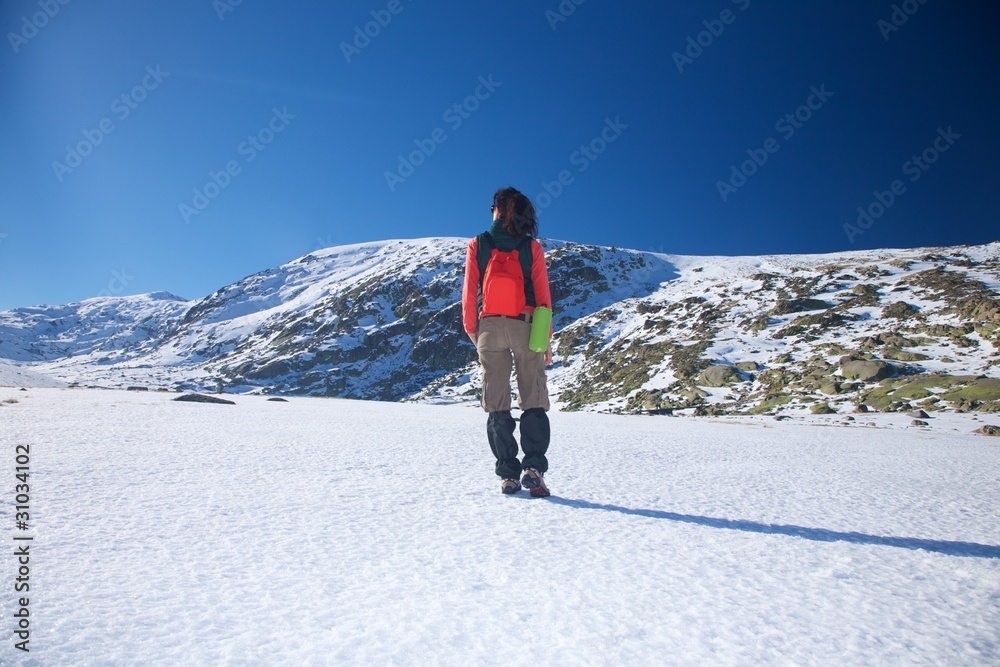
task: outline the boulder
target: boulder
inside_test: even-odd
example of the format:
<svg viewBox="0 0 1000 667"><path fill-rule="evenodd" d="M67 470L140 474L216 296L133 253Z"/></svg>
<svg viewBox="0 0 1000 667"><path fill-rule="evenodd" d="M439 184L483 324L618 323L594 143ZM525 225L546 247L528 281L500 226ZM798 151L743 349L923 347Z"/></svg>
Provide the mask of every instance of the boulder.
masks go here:
<svg viewBox="0 0 1000 667"><path fill-rule="evenodd" d="M833 307L833 304L822 300L810 298L803 298L799 299L785 299L779 300L775 306L768 314L778 316L794 313L813 311L826 310Z"/></svg>
<svg viewBox="0 0 1000 667"><path fill-rule="evenodd" d="M833 409L829 404L825 403L819 403L811 407L811 414L822 415L836 414L836 410Z"/></svg>
<svg viewBox="0 0 1000 667"><path fill-rule="evenodd" d="M975 431L977 433L984 435L996 437L1000 437L1000 427L995 426L991 425L986 425Z"/></svg>
<svg viewBox="0 0 1000 667"><path fill-rule="evenodd" d="M929 356L923 354L906 351L893 347L889 347L882 351L882 356L888 359L892 359L897 361L912 362L916 362L930 360Z"/></svg>
<svg viewBox="0 0 1000 667"><path fill-rule="evenodd" d="M857 361L850 361L842 366L843 377L850 379L856 379L865 382L877 382L890 377L896 373L896 367L888 362L875 360L859 360Z"/></svg>
<svg viewBox="0 0 1000 667"><path fill-rule="evenodd" d="M739 372L735 367L726 365L714 365L704 370L698 377L696 384L707 387L724 387L739 381Z"/></svg>
<svg viewBox="0 0 1000 667"><path fill-rule="evenodd" d="M751 362L739 362L734 365L738 369L748 373L753 373L759 370L759 365L755 362L749 361Z"/></svg>
<svg viewBox="0 0 1000 667"><path fill-rule="evenodd" d="M914 317L919 314L919 309L915 306L905 302L899 301L884 307L882 311L882 318L906 319Z"/></svg>
<svg viewBox="0 0 1000 667"><path fill-rule="evenodd" d="M702 389L694 387L679 392L680 396L686 399L688 402L693 403L701 399L707 398L710 395Z"/></svg>
<svg viewBox="0 0 1000 667"><path fill-rule="evenodd" d="M916 419L911 422L911 425L919 427L925 427L929 426L929 423L925 421Z"/></svg>
<svg viewBox="0 0 1000 667"><path fill-rule="evenodd" d="M229 400L193 393L191 394L186 394L173 399L174 401L185 402L211 403L216 404L222 404L235 405L235 402Z"/></svg>
<svg viewBox="0 0 1000 667"><path fill-rule="evenodd" d="M915 419L926 419L930 418L928 414L923 410L918 409L908 413L908 417L909 416Z"/></svg>

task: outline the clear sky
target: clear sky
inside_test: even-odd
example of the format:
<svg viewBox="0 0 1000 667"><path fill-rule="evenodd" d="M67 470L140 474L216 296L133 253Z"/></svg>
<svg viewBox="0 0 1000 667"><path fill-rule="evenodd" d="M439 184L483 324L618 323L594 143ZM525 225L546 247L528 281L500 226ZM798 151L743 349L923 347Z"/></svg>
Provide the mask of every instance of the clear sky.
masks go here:
<svg viewBox="0 0 1000 667"><path fill-rule="evenodd" d="M491 194L505 184L524 190L539 206L542 237L684 254L767 254L989 242L998 239L998 3L934 0L813 2L746 0L629 1L585 0L346 0L337 2L242 0L3 0L0 17L0 309L163 290L198 299L235 280L326 246L394 238L473 235L488 226Z"/></svg>

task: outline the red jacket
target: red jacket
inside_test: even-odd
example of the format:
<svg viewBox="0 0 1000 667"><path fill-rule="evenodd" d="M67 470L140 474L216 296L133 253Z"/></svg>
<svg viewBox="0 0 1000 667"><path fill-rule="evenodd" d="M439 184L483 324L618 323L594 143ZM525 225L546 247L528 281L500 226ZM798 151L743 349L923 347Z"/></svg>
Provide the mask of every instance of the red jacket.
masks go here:
<svg viewBox="0 0 1000 667"><path fill-rule="evenodd" d="M480 275L477 258L478 250L477 238L473 238L468 245L466 259L465 275L462 298L463 323L466 332L470 334L478 331L479 314L477 309ZM530 245L532 253L531 278L537 305L542 306L553 307L544 256L544 252L538 241L533 239ZM535 307L527 306L524 312L532 312Z"/></svg>

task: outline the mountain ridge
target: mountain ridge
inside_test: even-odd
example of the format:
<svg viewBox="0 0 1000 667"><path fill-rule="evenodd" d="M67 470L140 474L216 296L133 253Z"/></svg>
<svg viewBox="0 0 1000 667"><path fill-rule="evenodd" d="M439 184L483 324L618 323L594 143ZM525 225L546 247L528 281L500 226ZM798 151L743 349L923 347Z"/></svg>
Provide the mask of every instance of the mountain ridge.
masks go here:
<svg viewBox="0 0 1000 667"><path fill-rule="evenodd" d="M874 409L910 409L918 399L890 401L888 396L872 396L884 383L936 374L946 386L915 391L927 409L994 409L1000 397L975 377L997 381L1000 315L1000 243L942 248L884 249L802 255L694 256L586 245L543 238L555 303L556 363L550 372L551 391L563 408L635 412L688 410L710 414L827 409L847 413L869 402ZM461 328L460 295L467 238L433 237L370 242L320 249L281 265L245 277L201 299L185 300L167 292L90 299L60 306L35 306L0 312L0 358L69 384L117 387L140 385L163 388L333 396L382 400L474 401L478 387L475 352ZM964 402L927 399L964 390Z"/></svg>

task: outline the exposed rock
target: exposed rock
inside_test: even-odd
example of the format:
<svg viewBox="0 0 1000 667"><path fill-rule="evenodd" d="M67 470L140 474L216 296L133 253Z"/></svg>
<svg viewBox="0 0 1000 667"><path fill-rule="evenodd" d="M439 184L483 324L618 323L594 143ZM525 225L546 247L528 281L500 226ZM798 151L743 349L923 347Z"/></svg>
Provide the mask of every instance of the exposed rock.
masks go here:
<svg viewBox="0 0 1000 667"><path fill-rule="evenodd" d="M975 431L977 433L984 435L996 437L1000 437L1000 427L995 426L991 425L986 425Z"/></svg>
<svg viewBox="0 0 1000 667"><path fill-rule="evenodd" d="M823 310L831 308L833 304L817 299L805 298L799 299L787 299L779 300L775 306L769 313L769 315L776 316L780 316L793 313Z"/></svg>
<svg viewBox="0 0 1000 667"><path fill-rule="evenodd" d="M882 313L883 318L908 319L919 315L919 310L917 307L905 302L901 301L892 304L883 308Z"/></svg>
<svg viewBox="0 0 1000 667"><path fill-rule="evenodd" d="M912 417L915 419L926 419L930 418L928 414L923 410L916 410L909 413L908 412L908 416Z"/></svg>
<svg viewBox="0 0 1000 667"><path fill-rule="evenodd" d="M792 401L792 397L787 395L779 395L767 398L758 405L750 410L750 414L768 414L775 410L776 408L789 403Z"/></svg>
<svg viewBox="0 0 1000 667"><path fill-rule="evenodd" d="M929 423L925 421L915 419L911 423L912 426L925 427L929 426Z"/></svg>
<svg viewBox="0 0 1000 667"><path fill-rule="evenodd" d="M726 365L714 365L703 371L698 377L696 384L707 387L723 387L739 381L739 372L735 367Z"/></svg>
<svg viewBox="0 0 1000 667"><path fill-rule="evenodd" d="M924 354L905 351L895 348L887 348L882 351L881 356L892 360L908 362L916 362L929 360L931 358Z"/></svg>
<svg viewBox="0 0 1000 667"><path fill-rule="evenodd" d="M825 403L819 403L811 407L811 413L814 414L821 415L836 414L836 410L833 409L829 404Z"/></svg>
<svg viewBox="0 0 1000 667"><path fill-rule="evenodd" d="M949 250L918 261L921 252L895 251L815 262L810 259L735 272L679 270L652 254L545 241L556 311L557 369L550 388L566 408L648 413L699 408L699 414L773 414L783 405L819 409L928 413L944 410L1000 414L1000 309L998 248L987 246L974 250L976 259L961 264ZM184 393L217 386L278 396L308 395L396 401L475 400L479 380L476 352L462 331L460 302L465 243L397 242L357 254L364 269L309 296L318 279L327 280L324 265L347 267L359 259L318 253L244 279L199 302L180 302L151 317L119 300L100 306L100 315L53 310L0 313L1 329L26 332L15 345L28 362L52 362L72 352L64 365L81 386L165 385ZM176 370L157 368L157 350L163 346L182 360ZM725 403L710 403L700 385L726 388ZM219 324L257 313L252 328ZM96 323L110 327L96 344L88 334ZM924 372L943 368L969 374L957 376Z"/></svg>
<svg viewBox="0 0 1000 667"><path fill-rule="evenodd" d="M962 301L957 308L960 315L965 319L969 319L980 322L995 323L1000 323L1000 300L995 299L977 298Z"/></svg>
<svg viewBox="0 0 1000 667"><path fill-rule="evenodd" d="M895 374L897 370L895 366L885 361L852 361L842 365L842 370L844 378L855 379L865 382L876 382L890 377Z"/></svg>
<svg viewBox="0 0 1000 667"><path fill-rule="evenodd" d="M694 403L709 397L709 393L698 387L693 387L682 391L679 394L690 403Z"/></svg>
<svg viewBox="0 0 1000 667"><path fill-rule="evenodd" d="M859 317L851 313L834 312L832 309L822 313L802 316L795 319L790 324L774 334L775 338L786 338L801 335L808 332L817 334L821 334L829 330L841 327L847 323L856 321Z"/></svg>
<svg viewBox="0 0 1000 667"><path fill-rule="evenodd" d="M186 394L173 399L174 401L185 402L209 403L216 404L222 404L235 405L235 402L226 399L222 399L215 397L194 393L192 394Z"/></svg>
<svg viewBox="0 0 1000 667"><path fill-rule="evenodd" d="M126 391L143 392L148 391L148 387L142 386L129 386Z"/></svg>

